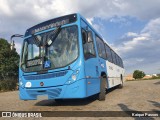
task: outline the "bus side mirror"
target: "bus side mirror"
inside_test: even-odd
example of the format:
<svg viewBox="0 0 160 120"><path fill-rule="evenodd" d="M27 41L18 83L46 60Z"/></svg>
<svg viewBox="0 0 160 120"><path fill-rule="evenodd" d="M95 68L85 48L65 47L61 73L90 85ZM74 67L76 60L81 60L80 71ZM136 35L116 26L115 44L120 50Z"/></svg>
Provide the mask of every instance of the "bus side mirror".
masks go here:
<svg viewBox="0 0 160 120"><path fill-rule="evenodd" d="M11 36L10 40L11 50L13 50L15 46L14 40L12 38L16 37L20 37L23 38L24 36L19 34L15 34Z"/></svg>

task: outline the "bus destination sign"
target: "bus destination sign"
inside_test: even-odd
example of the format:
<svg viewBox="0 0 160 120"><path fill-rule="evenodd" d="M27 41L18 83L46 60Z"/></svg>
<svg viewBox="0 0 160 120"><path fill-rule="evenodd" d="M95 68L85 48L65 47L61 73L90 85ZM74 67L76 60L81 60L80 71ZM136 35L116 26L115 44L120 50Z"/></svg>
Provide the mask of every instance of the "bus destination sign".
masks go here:
<svg viewBox="0 0 160 120"><path fill-rule="evenodd" d="M33 30L32 33L32 34L43 31L44 30L50 29L54 27L61 26L69 23L69 19L67 19L65 20L59 21L48 24L49 25L42 26Z"/></svg>
<svg viewBox="0 0 160 120"><path fill-rule="evenodd" d="M77 19L77 15L75 14L70 14L72 15L68 15L53 19L43 22L28 29L25 34L25 37L29 35L35 34L35 33L43 31L49 29L56 27L57 27L67 24L75 22Z"/></svg>
<svg viewBox="0 0 160 120"><path fill-rule="evenodd" d="M27 63L27 67L30 67L40 65L42 64L42 59L34 59L32 60L28 60Z"/></svg>

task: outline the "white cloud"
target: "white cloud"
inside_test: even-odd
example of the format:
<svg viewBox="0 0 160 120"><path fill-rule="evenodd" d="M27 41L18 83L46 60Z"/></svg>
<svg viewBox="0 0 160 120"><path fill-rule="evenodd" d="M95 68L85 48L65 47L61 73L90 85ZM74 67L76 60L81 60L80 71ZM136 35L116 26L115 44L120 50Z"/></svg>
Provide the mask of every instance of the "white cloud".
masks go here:
<svg viewBox="0 0 160 120"><path fill-rule="evenodd" d="M107 20L111 19L111 22L116 22L119 24L125 23L123 25L131 24L122 16L136 17L136 18L141 20L150 21L140 33L130 32L126 33L123 37L128 38L127 41L123 41L117 48L117 44L115 49L123 56L125 60L133 58L137 58L138 59L142 58L144 62L147 60L149 61L153 61L154 55L157 57L155 53L159 53L160 37L159 31L160 31L160 0L139 0L138 2L133 0L125 1L127 0L93 0L89 2L85 0L68 0L70 1L62 0L5 0L0 0L0 36L9 40L11 35L17 33L24 34L26 29L34 25L49 19L57 17L62 15L74 13L78 12L84 16L99 32L103 34L104 25L100 22L99 24L93 24L93 20L96 18ZM20 51L20 47L21 42L17 42L16 45L18 51ZM143 58L142 57L143 55L149 58ZM116 15L116 20L115 18Z"/></svg>
<svg viewBox="0 0 160 120"><path fill-rule="evenodd" d="M5 14L9 16L12 15L11 9L10 9L8 5L8 1L6 0L0 0L0 12L1 10L0 14Z"/></svg>
<svg viewBox="0 0 160 120"><path fill-rule="evenodd" d="M158 41L160 38L160 33L159 35L160 27L160 18L156 18L156 19L151 20L141 31L138 35L138 33L129 32L125 34L122 38L127 37L131 39L127 41L124 41L120 46L119 44L119 48L116 49L118 50L127 52L129 52L125 50L128 48L131 48L136 49L133 47L141 45L142 42L144 45L147 44L152 45L148 43L154 42L156 45L156 41L158 45L159 42Z"/></svg>
<svg viewBox="0 0 160 120"><path fill-rule="evenodd" d="M32 1L26 0L20 1L22 0L13 0L15 1L7 0L0 0L0 14L2 14L2 13L7 16L11 14L13 14L13 16L17 16L17 14L20 14L24 16L22 17L28 16L28 15L33 17L34 16L40 19L47 19L62 15L67 14L78 12L90 19L97 17L104 19L113 18L111 17L115 16L119 17L120 22L126 20L120 16L129 16L136 17L142 19L151 19L155 18L160 15L159 14L160 8L159 6L160 2L159 0L152 0L154 1L146 0L132 1L118 0L114 0L110 1L106 0L102 0L96 1L98 0L92 0L92 2L87 2L84 0L77 0L71 1L61 0L36 0ZM145 4L145 5L142 4L146 3ZM144 6L142 7L139 6Z"/></svg>
<svg viewBox="0 0 160 120"><path fill-rule="evenodd" d="M157 40L158 39L160 38L160 16L159 18L153 19L149 22L141 32L141 34L142 34L154 37L155 39L155 36Z"/></svg>
<svg viewBox="0 0 160 120"><path fill-rule="evenodd" d="M140 35L137 37L135 37L131 39L128 41L126 41L122 43L117 47L117 45L113 46L118 53L122 54L122 55L131 51L135 50L136 47L141 45L145 43L144 42L148 40L148 38Z"/></svg>
<svg viewBox="0 0 160 120"><path fill-rule="evenodd" d="M123 61L125 65L125 66L130 67L135 66L140 63L140 64L145 60L142 58L129 58Z"/></svg>
<svg viewBox="0 0 160 120"><path fill-rule="evenodd" d="M139 62L143 62L145 60L142 58L137 58L136 61Z"/></svg>
<svg viewBox="0 0 160 120"><path fill-rule="evenodd" d="M111 23L115 23L118 24L122 29L122 27L131 25L131 22L128 20L126 20L128 19L123 16L115 16L113 17L109 20Z"/></svg>
<svg viewBox="0 0 160 120"><path fill-rule="evenodd" d="M129 24L122 16L128 16L135 17L141 19L146 19L148 20L156 18L160 13L160 6L159 8L160 1L158 0L148 1L150 0L139 0L138 2L133 1L115 0L110 1L106 0L92 0L92 2L87 2L84 0L77 0L71 1L61 0L36 0L32 1L28 0L13 0L15 1L7 0L0 0L0 19L1 23L2 23L0 27L5 29L0 31L0 35L5 37L14 32L18 32L23 33L29 27L45 20L46 20L63 15L77 12L82 14L82 15L88 19L91 24L94 18L98 17L102 19L107 19L112 18L117 15L118 20L124 23ZM112 21L116 21L116 19L114 20L110 20ZM146 4L143 6L144 2ZM9 27L10 29L7 28Z"/></svg>
<svg viewBox="0 0 160 120"><path fill-rule="evenodd" d="M147 40L147 38L143 36L139 37L137 37L132 40L137 42L139 41L146 40Z"/></svg>
<svg viewBox="0 0 160 120"><path fill-rule="evenodd" d="M146 68L145 70L146 71L149 73L150 72L157 72L157 69L152 70L152 69L148 68L151 67L150 65L147 66L150 66L148 67L146 67L148 63L149 64L150 64L157 63L154 65L158 65L157 60L160 59L160 56L158 55L160 52L160 34L158 34L160 30L160 18L156 18L149 21L147 25L142 29L140 33L135 33L129 32L124 35L126 38L123 39L129 38L129 40L127 41L123 41L118 47L116 44L116 49L123 57L125 61L126 68L132 70L137 68L135 67L139 68L140 65L142 68ZM160 67L160 63L159 62L159 66L152 66L154 68L159 67Z"/></svg>
<svg viewBox="0 0 160 120"><path fill-rule="evenodd" d="M134 37L138 36L138 34L133 32L128 32L126 35L129 37Z"/></svg>

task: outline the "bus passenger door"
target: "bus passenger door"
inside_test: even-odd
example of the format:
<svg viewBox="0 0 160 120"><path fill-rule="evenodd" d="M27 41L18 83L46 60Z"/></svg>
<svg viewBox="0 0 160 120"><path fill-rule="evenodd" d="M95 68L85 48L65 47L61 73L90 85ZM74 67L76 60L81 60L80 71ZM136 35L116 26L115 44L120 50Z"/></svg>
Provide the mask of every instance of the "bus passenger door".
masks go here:
<svg viewBox="0 0 160 120"><path fill-rule="evenodd" d="M85 74L86 81L87 87L87 96L90 96L99 92L99 83L100 85L98 78L99 74L98 65L98 60L96 56L95 48L94 39L93 39L95 35L94 35L93 31L89 29L87 30L86 30L82 28L82 36L83 44L84 58Z"/></svg>

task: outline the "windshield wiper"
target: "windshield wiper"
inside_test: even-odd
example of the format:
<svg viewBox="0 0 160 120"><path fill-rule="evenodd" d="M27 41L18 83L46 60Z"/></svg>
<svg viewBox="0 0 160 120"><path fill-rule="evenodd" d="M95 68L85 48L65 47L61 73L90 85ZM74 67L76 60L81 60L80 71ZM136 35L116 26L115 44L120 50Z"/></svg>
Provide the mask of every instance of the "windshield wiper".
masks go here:
<svg viewBox="0 0 160 120"><path fill-rule="evenodd" d="M59 34L61 30L61 26L58 26L60 27L56 27L58 28L54 30L53 33L53 38L49 38L46 42L46 43L43 44L45 47L46 45L49 46L52 44ZM43 43L41 39L36 35L32 34L32 36L34 39L35 43L38 47L41 46L42 46L42 42Z"/></svg>
<svg viewBox="0 0 160 120"><path fill-rule="evenodd" d="M53 32L54 36L53 38L49 38L46 42L46 45L49 46L52 44L59 34L61 30L61 26L60 26L55 30L53 31L54 33Z"/></svg>

